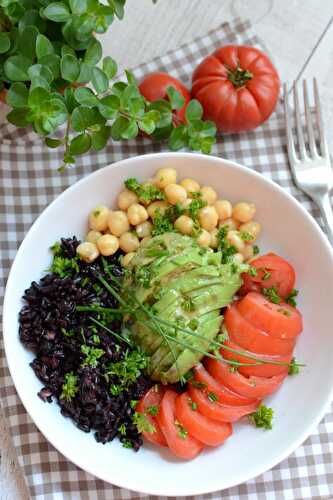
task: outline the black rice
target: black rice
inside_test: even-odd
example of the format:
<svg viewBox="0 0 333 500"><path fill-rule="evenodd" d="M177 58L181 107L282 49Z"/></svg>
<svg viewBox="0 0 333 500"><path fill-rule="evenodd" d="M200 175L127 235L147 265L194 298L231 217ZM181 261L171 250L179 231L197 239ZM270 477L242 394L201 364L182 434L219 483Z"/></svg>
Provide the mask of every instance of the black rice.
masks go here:
<svg viewBox="0 0 333 500"><path fill-rule="evenodd" d="M76 306L96 304L110 308L117 308L117 302L99 282L98 275L106 277L101 257L91 264L87 264L76 258L76 251L79 241L74 237L61 240L57 253L66 265L63 273L57 269L48 273L38 283L33 281L23 296L24 305L19 315L19 336L23 344L32 351L36 356L31 365L36 375L45 386L37 393L44 402L51 402L54 397L61 409L61 413L66 417L70 417L80 429L86 432L94 431L96 440L104 444L118 436L125 446L138 450L143 442L132 420L134 412L135 401L140 399L151 385L150 380L141 372L136 380L118 394L113 394L110 390L110 384L121 382L114 377L109 378L106 374L108 367L124 359L131 350L126 343L118 339L91 321L91 312L76 312ZM63 397L63 385L69 372L76 377L76 390L73 397ZM82 351L82 346L93 349L101 349L103 353L96 363L85 364L85 355ZM119 262L120 252L106 259L107 263L112 266L112 275L121 279L123 271ZM107 320L108 328L120 334L121 320L111 315Z"/></svg>

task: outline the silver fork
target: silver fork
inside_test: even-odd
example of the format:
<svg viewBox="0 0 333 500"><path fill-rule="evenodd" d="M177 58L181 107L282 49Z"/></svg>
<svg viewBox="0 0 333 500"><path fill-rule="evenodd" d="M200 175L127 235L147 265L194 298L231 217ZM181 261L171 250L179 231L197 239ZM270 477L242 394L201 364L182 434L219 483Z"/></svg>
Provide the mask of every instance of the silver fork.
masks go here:
<svg viewBox="0 0 333 500"><path fill-rule="evenodd" d="M304 136L302 124L300 106L297 87L295 81L293 85L293 92L296 128L297 147L293 139L291 112L288 103L288 89L287 84L284 84L284 103L288 156L291 169L296 186L314 200L320 209L326 228L329 241L333 246L333 214L330 202L330 192L333 186L333 172L327 142L325 136L317 82L315 78L313 84L315 107L316 123L318 128L319 144L317 148L306 80L303 81L303 89L305 116L305 121L307 133L307 142Z"/></svg>

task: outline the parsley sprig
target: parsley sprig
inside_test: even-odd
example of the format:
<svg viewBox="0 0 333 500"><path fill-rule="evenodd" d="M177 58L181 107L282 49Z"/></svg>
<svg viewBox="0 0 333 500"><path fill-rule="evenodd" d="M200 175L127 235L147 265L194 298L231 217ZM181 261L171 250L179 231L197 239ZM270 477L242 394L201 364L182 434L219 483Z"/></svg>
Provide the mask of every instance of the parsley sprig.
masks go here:
<svg viewBox="0 0 333 500"><path fill-rule="evenodd" d="M249 420L252 421L257 428L263 428L267 430L271 430L272 428L272 423L274 414L274 410L271 408L264 405L260 405L257 410L257 411L249 415Z"/></svg>
<svg viewBox="0 0 333 500"><path fill-rule="evenodd" d="M69 401L73 399L76 395L79 390L78 383L78 377L72 372L70 372L66 374L64 378L64 382L62 386L62 392L60 396L60 399L65 399Z"/></svg>

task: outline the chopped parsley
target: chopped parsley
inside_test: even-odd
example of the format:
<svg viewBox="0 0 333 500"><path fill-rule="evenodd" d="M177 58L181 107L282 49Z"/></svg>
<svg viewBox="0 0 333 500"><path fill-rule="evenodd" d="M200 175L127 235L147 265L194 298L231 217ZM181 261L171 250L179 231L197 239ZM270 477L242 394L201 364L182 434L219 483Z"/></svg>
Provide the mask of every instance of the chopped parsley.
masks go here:
<svg viewBox="0 0 333 500"><path fill-rule="evenodd" d="M192 386L199 389L203 389L207 387L207 384L206 383L195 380L191 380L191 382Z"/></svg>
<svg viewBox="0 0 333 500"><path fill-rule="evenodd" d="M181 306L183 310L187 312L191 312L195 310L195 305L192 298L187 296L185 296L182 301Z"/></svg>
<svg viewBox="0 0 333 500"><path fill-rule="evenodd" d="M208 392L208 396L207 394L208 399L212 402L214 402L218 401L218 396L213 392Z"/></svg>
<svg viewBox="0 0 333 500"><path fill-rule="evenodd" d="M119 426L118 431L121 435L126 435L127 429L126 430L126 425L123 423Z"/></svg>
<svg viewBox="0 0 333 500"><path fill-rule="evenodd" d="M118 394L135 382L142 372L147 366L148 360L147 356L143 353L139 351L131 351L133 352L126 351L123 360L109 364L106 371L105 376L108 381L111 376L113 378L110 390L114 395ZM117 391L117 394L113 393Z"/></svg>
<svg viewBox="0 0 333 500"><path fill-rule="evenodd" d="M133 447L133 445L130 440L126 439L124 439L120 442L122 442L122 446L125 448L132 449Z"/></svg>
<svg viewBox="0 0 333 500"><path fill-rule="evenodd" d="M48 270L49 272L57 274L60 278L64 278L73 274L79 272L79 268L78 263L76 258L69 259L60 255L55 255L51 266Z"/></svg>
<svg viewBox="0 0 333 500"><path fill-rule="evenodd" d="M269 300L273 303L276 304L280 304L281 300L280 296L278 294L276 287L272 286L272 287L262 289L262 294Z"/></svg>
<svg viewBox="0 0 333 500"><path fill-rule="evenodd" d="M297 289L293 289L287 297L286 296L285 302L294 307L298 306L297 305L295 298L296 297L298 296L299 291Z"/></svg>
<svg viewBox="0 0 333 500"><path fill-rule="evenodd" d="M273 429L272 428L272 422L274 413L273 409L264 405L260 405L257 410L257 411L249 415L249 419L254 423L257 428L263 428L267 430Z"/></svg>
<svg viewBox="0 0 333 500"><path fill-rule="evenodd" d="M207 202L200 198L198 197L194 199L193 198L187 209L187 212L190 217L196 222L198 218L198 214L199 210L207 205Z"/></svg>
<svg viewBox="0 0 333 500"><path fill-rule="evenodd" d="M188 403L190 407L193 411L197 411L198 406L196 402L195 402L190 398L188 398Z"/></svg>
<svg viewBox="0 0 333 500"><path fill-rule="evenodd" d="M96 334L94 334L91 338L94 343L96 344L100 344L100 337Z"/></svg>
<svg viewBox="0 0 333 500"><path fill-rule="evenodd" d="M158 415L159 411L159 407L155 405L152 405L148 407L146 411L147 411L148 414L154 417Z"/></svg>
<svg viewBox="0 0 333 500"><path fill-rule="evenodd" d="M73 330L66 330L65 328L61 328L61 331L64 336L70 338L74 336L75 334Z"/></svg>
<svg viewBox="0 0 333 500"><path fill-rule="evenodd" d="M258 245L253 245L253 254L256 255L260 253L260 249Z"/></svg>
<svg viewBox="0 0 333 500"><path fill-rule="evenodd" d="M271 272L270 272L265 269L263 274L262 279L264 281L268 280L271 276Z"/></svg>
<svg viewBox="0 0 333 500"><path fill-rule="evenodd" d="M160 210L158 209L157 209L154 214L153 219L153 224L154 226L151 234L154 236L162 234L167 232L171 232L175 230L174 229L173 223L166 215L166 213L162 214Z"/></svg>
<svg viewBox="0 0 333 500"><path fill-rule="evenodd" d="M150 266L148 264L147 266L137 267L135 272L134 279L135 283L144 287L148 289L150 286L151 279L152 275L152 271Z"/></svg>
<svg viewBox="0 0 333 500"><path fill-rule="evenodd" d="M159 200L164 200L165 196L164 192L155 186L150 184L142 184L138 182L136 178L129 178L124 183L127 189L133 192L138 196L139 200L148 203Z"/></svg>
<svg viewBox="0 0 333 500"><path fill-rule="evenodd" d="M226 238L228 231L228 227L229 226L225 225L219 229L217 234L218 248L221 251L222 255L221 261L223 265L231 261L233 255L237 252L236 248L232 245L230 245Z"/></svg>
<svg viewBox="0 0 333 500"><path fill-rule="evenodd" d="M176 422L174 422L178 430L178 436L183 439L186 439L188 435L188 432L182 424L177 420L174 421Z"/></svg>
<svg viewBox="0 0 333 500"><path fill-rule="evenodd" d="M291 362L289 366L288 374L291 375L295 375L299 373L299 367L298 365L295 357L293 357Z"/></svg>
<svg viewBox="0 0 333 500"><path fill-rule="evenodd" d="M98 363L98 359L102 357L104 355L105 351L101 349L92 347L85 345L81 345L81 352L86 356L81 366L83 367L86 366L91 366L95 368L97 367Z"/></svg>
<svg viewBox="0 0 333 500"><path fill-rule="evenodd" d="M78 377L71 372L70 372L66 374L64 378L64 382L62 386L62 392L60 396L60 399L65 399L68 401L72 400L72 398L76 395L79 390L78 384Z"/></svg>
<svg viewBox="0 0 333 500"><path fill-rule="evenodd" d="M138 400L131 400L130 403L130 407L133 409L135 409L138 403Z"/></svg>
<svg viewBox="0 0 333 500"><path fill-rule="evenodd" d="M257 275L257 270L254 266L250 266L248 272L249 275L253 277L256 277Z"/></svg>
<svg viewBox="0 0 333 500"><path fill-rule="evenodd" d="M147 418L144 414L137 412L135 412L132 418L132 423L136 426L139 433L145 432L152 433L156 432L156 428L155 427Z"/></svg>
<svg viewBox="0 0 333 500"><path fill-rule="evenodd" d="M241 232L240 235L243 241L245 242L249 242L253 240L254 238L252 234L248 232L244 231L245 232Z"/></svg>

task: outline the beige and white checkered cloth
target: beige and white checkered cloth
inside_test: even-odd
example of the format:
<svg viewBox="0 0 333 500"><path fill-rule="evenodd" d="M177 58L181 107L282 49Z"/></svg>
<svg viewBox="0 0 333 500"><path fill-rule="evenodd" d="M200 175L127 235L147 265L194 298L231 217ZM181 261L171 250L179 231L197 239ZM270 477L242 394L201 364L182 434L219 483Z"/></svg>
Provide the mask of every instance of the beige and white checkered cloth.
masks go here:
<svg viewBox="0 0 333 500"><path fill-rule="evenodd" d="M4 283L18 246L34 220L55 197L75 181L95 170L119 159L160 150L162 146L142 138L126 143L110 144L105 151L86 155L75 169L59 174L56 170L60 162L59 153L44 148L40 140L29 130L18 130L4 124L0 129L0 198L1 270ZM79 469L69 462L48 443L35 426L19 400L8 371L1 341L0 348L0 392L19 461L24 473L32 497L45 500L106 499L111 500L144 498L148 497L106 483ZM221 498L228 500L327 499L333 498L333 414L329 413L317 429L297 451L273 469L246 483L221 492L201 496L206 499ZM221 138L213 151L215 155L236 160L272 179L293 195L317 218L318 213L312 203L293 186L286 159L285 141L281 109L279 108L266 125L251 133ZM252 33L249 23L235 20L178 49L139 67L134 71L138 78L151 71L160 70L170 72L190 86L190 76L195 65L205 56L221 45L229 43L261 45Z"/></svg>

